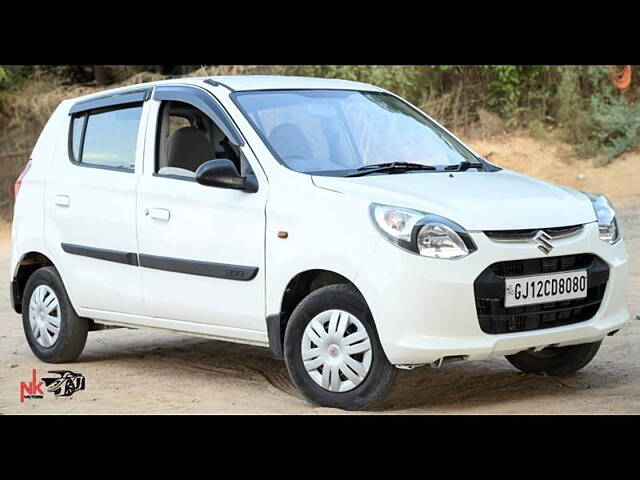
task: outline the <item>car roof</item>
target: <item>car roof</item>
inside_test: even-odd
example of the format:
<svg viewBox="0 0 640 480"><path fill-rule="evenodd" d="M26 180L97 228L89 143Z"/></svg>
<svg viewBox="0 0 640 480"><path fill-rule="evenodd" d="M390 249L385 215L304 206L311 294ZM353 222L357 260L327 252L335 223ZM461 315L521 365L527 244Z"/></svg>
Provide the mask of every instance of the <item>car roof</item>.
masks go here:
<svg viewBox="0 0 640 480"><path fill-rule="evenodd" d="M118 93L124 93L145 88L164 85L193 85L206 88L220 85L232 91L246 91L292 89L334 89L368 91L385 91L380 88L366 83L337 79L290 76L264 75L238 75L234 76L217 76L180 78L143 83L112 89L103 90L86 95L66 100L65 102L76 102Z"/></svg>
<svg viewBox="0 0 640 480"><path fill-rule="evenodd" d="M236 76L217 76L209 77L210 79L236 91L266 90L289 89L336 89L357 90L380 91L381 89L369 84L347 80L323 78L291 76L259 75L240 75Z"/></svg>

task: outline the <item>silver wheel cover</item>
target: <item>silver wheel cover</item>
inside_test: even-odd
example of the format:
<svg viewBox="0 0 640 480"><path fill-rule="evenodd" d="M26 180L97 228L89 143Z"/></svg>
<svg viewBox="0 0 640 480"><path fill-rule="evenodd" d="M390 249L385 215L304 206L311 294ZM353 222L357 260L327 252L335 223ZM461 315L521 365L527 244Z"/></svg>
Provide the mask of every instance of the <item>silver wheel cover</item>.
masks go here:
<svg viewBox="0 0 640 480"><path fill-rule="evenodd" d="M372 350L370 338L363 324L354 315L342 310L327 310L315 316L306 327L301 341L301 353L305 368L310 377L323 388L332 392L347 392L358 386L366 377L370 370L372 359Z"/></svg>
<svg viewBox="0 0 640 480"><path fill-rule="evenodd" d="M34 338L41 346L49 348L55 344L59 336L61 317L58 298L50 287L46 285L40 285L33 290L29 304L29 320L32 333Z"/></svg>

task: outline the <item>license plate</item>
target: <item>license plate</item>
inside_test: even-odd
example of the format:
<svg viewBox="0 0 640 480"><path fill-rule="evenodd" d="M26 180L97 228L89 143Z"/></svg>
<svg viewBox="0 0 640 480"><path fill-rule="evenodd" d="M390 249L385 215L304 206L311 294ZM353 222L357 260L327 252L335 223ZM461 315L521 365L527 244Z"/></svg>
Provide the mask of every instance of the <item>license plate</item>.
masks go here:
<svg viewBox="0 0 640 480"><path fill-rule="evenodd" d="M507 278L505 280L505 307L511 307L582 298L587 297L587 273L585 269L578 271L562 272L549 274Z"/></svg>

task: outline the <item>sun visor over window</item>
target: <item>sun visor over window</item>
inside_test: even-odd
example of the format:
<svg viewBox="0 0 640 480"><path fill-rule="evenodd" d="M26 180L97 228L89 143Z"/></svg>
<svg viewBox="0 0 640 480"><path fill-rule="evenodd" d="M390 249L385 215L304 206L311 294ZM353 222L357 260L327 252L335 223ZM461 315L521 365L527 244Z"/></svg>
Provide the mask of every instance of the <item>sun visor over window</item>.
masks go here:
<svg viewBox="0 0 640 480"><path fill-rule="evenodd" d="M112 94L75 103L70 109L69 114L71 115L86 111L102 108L146 101L151 97L152 88L148 88L144 89L115 94Z"/></svg>

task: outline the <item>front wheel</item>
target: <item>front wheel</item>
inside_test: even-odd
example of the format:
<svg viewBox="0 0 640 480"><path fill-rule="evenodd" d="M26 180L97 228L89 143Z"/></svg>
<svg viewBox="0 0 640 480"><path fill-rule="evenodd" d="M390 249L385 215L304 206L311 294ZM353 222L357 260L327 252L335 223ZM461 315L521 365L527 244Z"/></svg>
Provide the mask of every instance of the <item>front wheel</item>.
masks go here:
<svg viewBox="0 0 640 480"><path fill-rule="evenodd" d="M385 399L392 388L396 377L396 368L389 363L380 344L371 313L364 299L355 287L345 284L325 286L309 294L294 310L287 325L285 336L285 361L292 381L308 400L321 406L340 408L348 410L362 410L377 406Z"/></svg>
<svg viewBox="0 0 640 480"><path fill-rule="evenodd" d="M586 366L594 357L600 348L601 341L598 342L560 347L548 347L537 352L531 351L524 351L511 355L506 356L506 359L514 366L525 373L535 373L553 375L566 375L574 373Z"/></svg>

